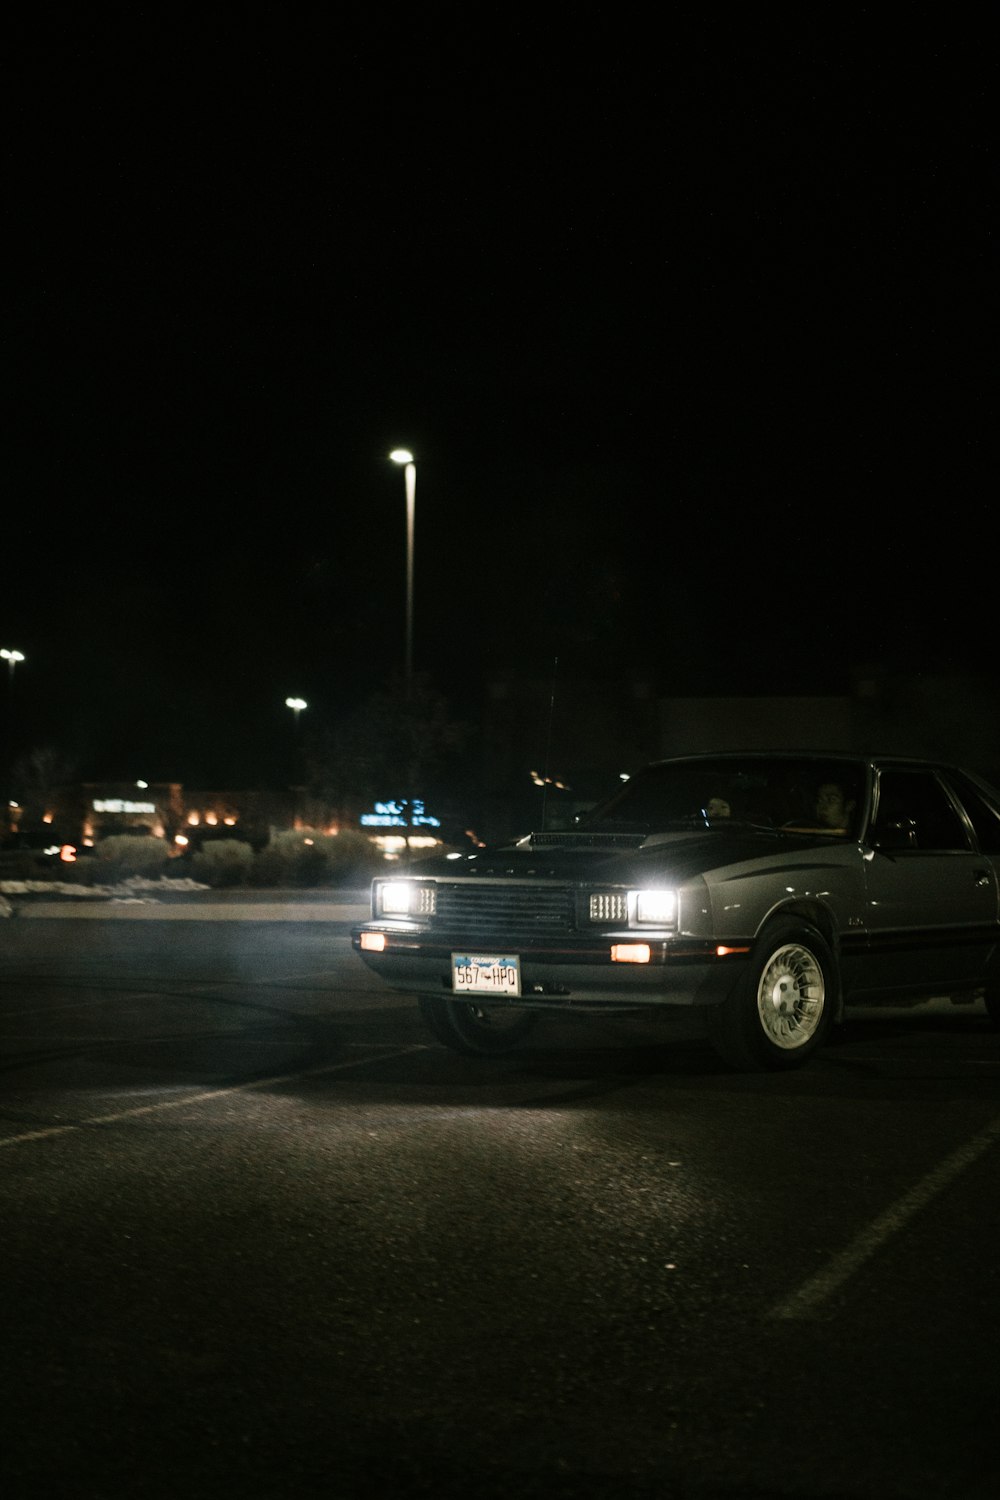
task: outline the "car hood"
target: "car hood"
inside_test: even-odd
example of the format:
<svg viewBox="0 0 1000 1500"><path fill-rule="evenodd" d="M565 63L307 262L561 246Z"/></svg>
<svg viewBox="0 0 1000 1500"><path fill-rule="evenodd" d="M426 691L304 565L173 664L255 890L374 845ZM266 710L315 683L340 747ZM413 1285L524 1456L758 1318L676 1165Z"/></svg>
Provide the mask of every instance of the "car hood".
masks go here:
<svg viewBox="0 0 1000 1500"><path fill-rule="evenodd" d="M802 850L843 842L826 837L795 835L745 825L738 828L717 828L634 835L602 833L534 834L514 845L485 849L453 859L439 856L412 866L407 874L445 879L554 879L589 882L593 880L632 884L666 876L679 881L713 870L778 853L782 849Z"/></svg>

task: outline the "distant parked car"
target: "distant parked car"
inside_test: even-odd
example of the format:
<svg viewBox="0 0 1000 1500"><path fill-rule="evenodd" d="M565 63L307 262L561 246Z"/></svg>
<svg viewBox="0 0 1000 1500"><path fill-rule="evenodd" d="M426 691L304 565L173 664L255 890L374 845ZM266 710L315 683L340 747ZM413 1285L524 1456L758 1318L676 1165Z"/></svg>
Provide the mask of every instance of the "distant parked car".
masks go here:
<svg viewBox="0 0 1000 1500"><path fill-rule="evenodd" d="M636 1012L659 1007L694 1007L703 1013L707 1034L726 1061L742 1070L792 1068L812 1057L849 1001L909 1004L934 995L983 1000L992 1023L1000 1026L1000 792L966 769L909 758L756 752L675 758L648 765L568 832L533 832L507 844L437 856L372 883L371 919L351 930L354 947L366 964L393 988L415 996L435 1037L462 1053L490 1055L516 1047L544 1011Z"/></svg>

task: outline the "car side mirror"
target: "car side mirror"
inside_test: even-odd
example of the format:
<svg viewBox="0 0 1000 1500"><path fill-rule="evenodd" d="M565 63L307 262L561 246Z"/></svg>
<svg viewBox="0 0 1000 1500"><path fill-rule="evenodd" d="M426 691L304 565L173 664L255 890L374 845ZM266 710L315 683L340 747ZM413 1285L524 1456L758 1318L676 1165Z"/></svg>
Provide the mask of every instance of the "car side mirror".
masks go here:
<svg viewBox="0 0 1000 1500"><path fill-rule="evenodd" d="M876 849L883 850L896 850L917 847L916 827L912 820L902 820L895 822L877 825L873 831L873 842Z"/></svg>

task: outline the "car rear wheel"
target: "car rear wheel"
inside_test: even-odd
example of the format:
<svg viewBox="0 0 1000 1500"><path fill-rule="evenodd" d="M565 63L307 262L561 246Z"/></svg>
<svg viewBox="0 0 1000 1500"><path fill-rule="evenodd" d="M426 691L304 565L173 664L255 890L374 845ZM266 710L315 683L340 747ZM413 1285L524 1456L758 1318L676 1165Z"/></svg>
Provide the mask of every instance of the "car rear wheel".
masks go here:
<svg viewBox="0 0 1000 1500"><path fill-rule="evenodd" d="M807 923L782 919L771 924L761 936L743 976L728 999L709 1013L709 1034L715 1048L725 1060L742 1071L787 1070L803 1065L822 1043L829 1030L838 987L836 963L831 949L819 931Z"/></svg>
<svg viewBox="0 0 1000 1500"><path fill-rule="evenodd" d="M424 996L418 1000L425 1021L438 1041L462 1054L480 1056L499 1055L513 1050L534 1027L538 1018L537 1013L518 1009L507 1004L475 1003Z"/></svg>

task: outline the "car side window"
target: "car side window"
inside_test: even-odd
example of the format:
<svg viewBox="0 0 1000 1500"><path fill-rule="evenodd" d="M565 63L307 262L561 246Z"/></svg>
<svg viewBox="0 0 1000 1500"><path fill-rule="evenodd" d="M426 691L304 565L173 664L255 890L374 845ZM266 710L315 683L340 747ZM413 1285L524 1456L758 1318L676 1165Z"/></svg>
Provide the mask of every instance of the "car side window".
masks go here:
<svg viewBox="0 0 1000 1500"><path fill-rule="evenodd" d="M879 780L879 798L875 829L876 839L882 833L906 833L906 846L923 850L949 851L971 849L966 827L939 780L932 772L916 771L884 771Z"/></svg>
<svg viewBox="0 0 1000 1500"><path fill-rule="evenodd" d="M990 805L972 782L962 775L956 773L951 776L956 791L974 828L981 852L993 855L1000 854L1000 811Z"/></svg>

